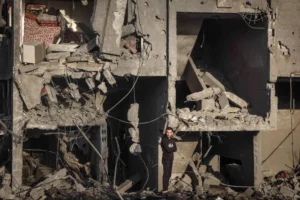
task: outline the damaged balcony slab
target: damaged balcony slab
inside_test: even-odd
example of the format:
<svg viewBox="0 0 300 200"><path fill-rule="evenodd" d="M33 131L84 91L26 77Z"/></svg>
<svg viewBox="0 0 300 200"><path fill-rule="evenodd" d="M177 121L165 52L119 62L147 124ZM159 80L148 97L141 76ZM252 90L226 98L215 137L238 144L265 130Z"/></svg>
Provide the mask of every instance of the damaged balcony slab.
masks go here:
<svg viewBox="0 0 300 200"><path fill-rule="evenodd" d="M238 111L234 110L234 113L229 113L225 111L213 111L215 112L207 111L190 111L186 108L184 109L177 109L177 114L179 119L183 123L178 127L179 131L250 131L269 130L273 129L268 118L264 118L256 115L252 115L246 112L242 112L242 110Z"/></svg>
<svg viewBox="0 0 300 200"><path fill-rule="evenodd" d="M78 71L94 72L98 72L101 71L104 65L103 63L90 63L86 62L80 63L67 63L66 65L62 65L57 61L55 62L41 62L35 65L21 65L19 68L20 72L25 73L29 75L41 76L47 72L53 76L60 76L71 75L74 73L78 73Z"/></svg>
<svg viewBox="0 0 300 200"><path fill-rule="evenodd" d="M31 129L35 128L53 130L60 126L72 126L77 125L82 126L84 125L93 126L105 124L106 118L95 110L97 109L92 106L87 106L81 107L79 103L78 105L75 101L70 108L61 108L55 105L49 108L39 105L38 105L33 109L25 113L25 115L28 119L28 123L26 124L26 128Z"/></svg>
<svg viewBox="0 0 300 200"><path fill-rule="evenodd" d="M151 59L142 61L142 64L139 59L125 60L120 60L117 68L115 68L112 72L114 75L119 76L131 75L136 76L158 76L156 77L166 76L165 60L163 63L161 59L157 58L158 59Z"/></svg>
<svg viewBox="0 0 300 200"><path fill-rule="evenodd" d="M31 109L41 102L40 97L40 92L43 86L43 84L44 80L41 78L36 76L28 75L23 74L23 75L16 76L15 79L17 86L20 90L21 96L26 105L27 109Z"/></svg>

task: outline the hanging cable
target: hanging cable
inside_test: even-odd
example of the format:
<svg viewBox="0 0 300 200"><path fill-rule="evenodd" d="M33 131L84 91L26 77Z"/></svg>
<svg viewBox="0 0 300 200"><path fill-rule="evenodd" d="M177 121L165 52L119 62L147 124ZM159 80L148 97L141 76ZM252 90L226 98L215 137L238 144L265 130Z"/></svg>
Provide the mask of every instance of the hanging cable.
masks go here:
<svg viewBox="0 0 300 200"><path fill-rule="evenodd" d="M156 118L152 120L144 122L140 122L139 125L140 125L148 124L154 122L158 120L162 117L166 115L171 115L177 117L176 115L168 113L163 113L163 114ZM128 121L125 121L112 116L110 115L106 115L109 117L116 120L126 124L132 124Z"/></svg>
<svg viewBox="0 0 300 200"><path fill-rule="evenodd" d="M149 170L145 162L140 154L138 154L145 167L147 173L147 177L142 189L143 191L145 187L148 182L149 178Z"/></svg>

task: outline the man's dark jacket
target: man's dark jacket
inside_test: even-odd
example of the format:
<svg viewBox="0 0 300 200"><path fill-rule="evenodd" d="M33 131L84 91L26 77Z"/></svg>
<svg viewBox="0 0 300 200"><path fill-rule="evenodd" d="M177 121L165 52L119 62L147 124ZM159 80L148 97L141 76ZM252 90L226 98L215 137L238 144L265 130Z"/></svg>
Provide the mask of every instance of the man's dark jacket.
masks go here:
<svg viewBox="0 0 300 200"><path fill-rule="evenodd" d="M166 136L165 136L162 138L161 145L163 153L163 158L161 159L166 160L173 160L174 158L174 152L178 151L177 150L176 144L174 140L171 137L170 139Z"/></svg>

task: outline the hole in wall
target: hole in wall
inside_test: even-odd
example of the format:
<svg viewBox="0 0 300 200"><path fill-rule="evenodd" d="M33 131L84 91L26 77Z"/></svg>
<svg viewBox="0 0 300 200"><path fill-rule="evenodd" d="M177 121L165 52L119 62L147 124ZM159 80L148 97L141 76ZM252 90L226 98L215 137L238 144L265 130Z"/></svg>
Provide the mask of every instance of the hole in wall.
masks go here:
<svg viewBox="0 0 300 200"><path fill-rule="evenodd" d="M275 94L278 98L278 109L290 109L290 85L289 78L279 78L275 85ZM300 109L300 91L296 88L299 88L300 86L300 79L298 78L293 78L292 85L292 92L294 101L295 109Z"/></svg>

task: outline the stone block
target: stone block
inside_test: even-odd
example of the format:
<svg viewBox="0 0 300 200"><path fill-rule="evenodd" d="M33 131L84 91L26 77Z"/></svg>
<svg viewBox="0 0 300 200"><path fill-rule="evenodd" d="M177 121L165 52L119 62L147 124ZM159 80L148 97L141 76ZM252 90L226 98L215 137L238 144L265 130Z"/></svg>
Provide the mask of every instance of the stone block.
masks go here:
<svg viewBox="0 0 300 200"><path fill-rule="evenodd" d="M248 107L248 103L247 102L236 95L230 92L224 92L225 95L229 100L230 101L241 108L246 108Z"/></svg>
<svg viewBox="0 0 300 200"><path fill-rule="evenodd" d="M201 78L202 78L206 85L209 85L211 87L217 87L221 89L223 91L225 91L225 86L210 73L209 72L205 72L202 76Z"/></svg>
<svg viewBox="0 0 300 200"><path fill-rule="evenodd" d="M243 193L247 196L250 197L254 194L254 190L249 187L250 188L246 188L248 189Z"/></svg>
<svg viewBox="0 0 300 200"><path fill-rule="evenodd" d="M215 95L217 95L221 93L221 89L219 88L211 87L213 88L207 88L199 92L196 92L191 94L186 97L187 101L197 101L212 97Z"/></svg>
<svg viewBox="0 0 300 200"><path fill-rule="evenodd" d="M215 100L212 98L208 99L205 99L201 100L201 110L206 111L210 111L215 110L216 106L215 108Z"/></svg>
<svg viewBox="0 0 300 200"><path fill-rule="evenodd" d="M221 182L212 178L206 178L204 181L203 186L204 190L208 190L210 187L211 186L218 186L220 183Z"/></svg>
<svg viewBox="0 0 300 200"><path fill-rule="evenodd" d="M226 109L224 108L230 107L229 101L225 94L221 93L218 97L218 102L221 108L222 109Z"/></svg>

